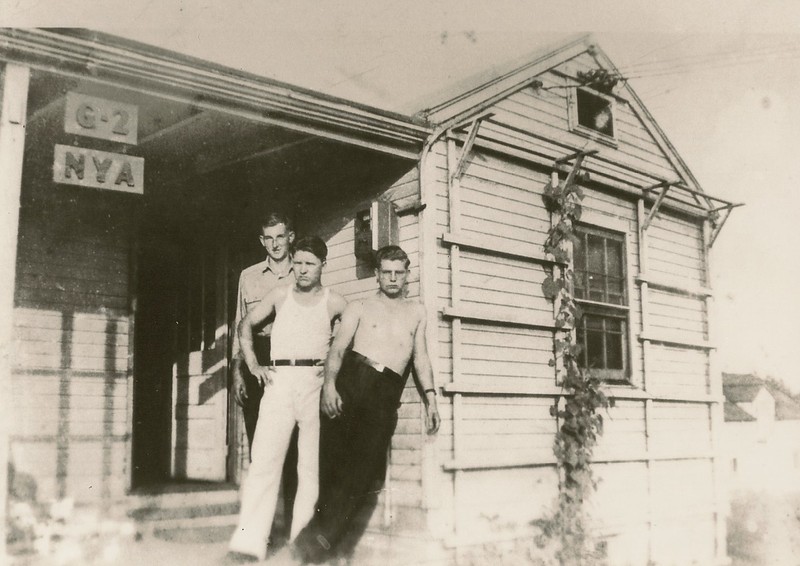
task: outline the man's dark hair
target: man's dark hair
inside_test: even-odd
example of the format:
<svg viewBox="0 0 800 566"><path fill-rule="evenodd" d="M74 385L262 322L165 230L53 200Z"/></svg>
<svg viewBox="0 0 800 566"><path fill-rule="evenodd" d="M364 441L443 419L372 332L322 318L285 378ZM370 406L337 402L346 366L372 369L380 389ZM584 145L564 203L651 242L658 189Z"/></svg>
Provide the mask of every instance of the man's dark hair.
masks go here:
<svg viewBox="0 0 800 566"><path fill-rule="evenodd" d="M311 253L324 262L327 257L328 250L327 246L323 240L317 236L304 236L295 242L293 249L293 253L295 254L299 251L306 251Z"/></svg>
<svg viewBox="0 0 800 566"><path fill-rule="evenodd" d="M293 225L291 219L284 213L277 211L273 211L266 214L263 218L260 226L262 231L265 228L276 226L282 223L286 228L287 232L293 231Z"/></svg>
<svg viewBox="0 0 800 566"><path fill-rule="evenodd" d="M397 245L388 245L380 248L375 254L375 264L376 268L380 268L381 263L383 260L392 261L399 260L405 262L405 268L408 269L410 261L405 251Z"/></svg>

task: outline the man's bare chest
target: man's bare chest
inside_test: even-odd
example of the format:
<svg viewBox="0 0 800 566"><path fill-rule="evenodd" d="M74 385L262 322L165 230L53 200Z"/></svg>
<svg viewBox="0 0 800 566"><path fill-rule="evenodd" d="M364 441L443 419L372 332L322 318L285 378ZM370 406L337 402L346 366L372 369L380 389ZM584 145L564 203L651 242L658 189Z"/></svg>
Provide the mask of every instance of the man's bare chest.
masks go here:
<svg viewBox="0 0 800 566"><path fill-rule="evenodd" d="M413 337L416 326L413 314L409 309L399 308L397 309L380 309L364 315L359 326L359 330L369 333L371 338L379 340L391 337L400 340L409 339Z"/></svg>

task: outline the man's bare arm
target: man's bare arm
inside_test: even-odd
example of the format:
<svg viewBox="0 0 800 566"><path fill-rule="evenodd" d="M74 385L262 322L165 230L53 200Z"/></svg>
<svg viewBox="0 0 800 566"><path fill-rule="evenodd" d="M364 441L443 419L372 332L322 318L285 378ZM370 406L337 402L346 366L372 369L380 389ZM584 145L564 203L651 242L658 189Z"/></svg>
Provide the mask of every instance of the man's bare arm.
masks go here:
<svg viewBox="0 0 800 566"><path fill-rule="evenodd" d="M359 301L347 305L343 311L338 330L331 344L325 364L325 375L320 402L322 411L330 418L334 418L340 415L342 411L342 401L335 387L337 375L340 370L345 352L352 342L358 328L363 304Z"/></svg>
<svg viewBox="0 0 800 566"><path fill-rule="evenodd" d="M251 374L257 378L261 384L265 385L271 381L269 377L267 368L259 365L253 346L253 329L260 326L274 313L277 302L285 295L286 287L281 287L273 290L254 308L244 317L238 328L239 340L243 358L249 369Z"/></svg>
<svg viewBox="0 0 800 566"><path fill-rule="evenodd" d="M235 401L239 406L243 406L248 397L245 382L243 366L244 362L242 358L238 328L242 320L245 309L244 290L244 277L240 274L237 293L237 302L234 323L233 341L231 355L232 391L233 397Z"/></svg>
<svg viewBox="0 0 800 566"><path fill-rule="evenodd" d="M413 364L420 384L424 391L423 398L426 409L426 426L428 434L433 434L437 432L440 424L432 367L427 349L426 328L426 310L420 305L418 325L415 332L413 348Z"/></svg>

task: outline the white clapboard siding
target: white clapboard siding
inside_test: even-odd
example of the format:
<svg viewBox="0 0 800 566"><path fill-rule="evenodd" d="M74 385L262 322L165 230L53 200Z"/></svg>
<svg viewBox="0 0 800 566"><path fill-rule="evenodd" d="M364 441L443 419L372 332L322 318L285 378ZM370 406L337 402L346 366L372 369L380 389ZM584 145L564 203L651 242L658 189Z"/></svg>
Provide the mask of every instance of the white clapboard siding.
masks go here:
<svg viewBox="0 0 800 566"><path fill-rule="evenodd" d="M653 462L651 476L651 492L653 513L652 560L657 563L674 564L712 564L715 540L714 531L713 473L711 461L707 460L682 460Z"/></svg>
<svg viewBox="0 0 800 566"><path fill-rule="evenodd" d="M488 533L502 533L503 529L513 528L526 525L545 514L551 506L556 492L558 479L555 469L551 467L538 467L536 468L515 468L499 470L480 470L464 472L458 485L455 511L460 533L467 537L474 536L476 541L481 540Z"/></svg>
<svg viewBox="0 0 800 566"><path fill-rule="evenodd" d="M715 540L716 536L714 516L709 512L697 515L654 522L650 537L652 563L677 566L687 564L713 564L715 560Z"/></svg>
<svg viewBox="0 0 800 566"><path fill-rule="evenodd" d="M651 490L653 498L653 517L659 519L667 519L687 514L704 513L713 511L713 478L711 461L707 459L695 460L671 460L652 462L651 467L652 481Z"/></svg>
<svg viewBox="0 0 800 566"><path fill-rule="evenodd" d="M672 346L659 344L652 344L649 350L652 362L648 368L648 387L654 394L701 395L710 393L709 389L708 368L708 356L706 352L701 350L690 350Z"/></svg>
<svg viewBox="0 0 800 566"><path fill-rule="evenodd" d="M129 296L129 239L123 223L103 215L88 222L85 217L92 212L69 208L53 223L24 211L21 217L15 293L13 367L11 386L14 414L10 431L12 463L18 476L30 478L36 483L38 500L70 495L79 501L119 497L127 486L129 421L128 416L129 320L127 315Z"/></svg>
<svg viewBox="0 0 800 566"><path fill-rule="evenodd" d="M464 397L461 418L458 424L458 439L461 452L458 457L468 460L478 459L488 461L495 459L514 457L529 458L533 461L548 462L552 460L552 446L555 430L555 424L549 412L553 400L545 398L485 397Z"/></svg>
<svg viewBox="0 0 800 566"><path fill-rule="evenodd" d="M552 316L552 303L548 302L541 292L541 285L547 274L544 267L521 260L501 257L490 257L465 251L461 255L462 262L460 272L461 284L459 288L463 304L483 308L489 308L498 315L510 315L522 313L534 313Z"/></svg>
<svg viewBox="0 0 800 566"><path fill-rule="evenodd" d="M594 464L594 477L598 479L596 492L590 498L588 508L592 518L603 530L614 530L621 527L628 528L637 524L643 524L647 519L647 507L642 504L648 497L648 477L647 466L645 462L623 462L610 464Z"/></svg>
<svg viewBox="0 0 800 566"><path fill-rule="evenodd" d="M607 564L624 565L647 564L649 560L649 548L650 530L647 524L643 522L638 522L633 524L628 524L622 529L612 531L603 537L606 544ZM642 507L641 500L637 502L630 502L631 506Z"/></svg>
<svg viewBox="0 0 800 566"><path fill-rule="evenodd" d="M650 436L652 442L653 450L671 456L691 456L710 451L711 447L711 435L709 406L705 404L692 404L669 402L653 402L650 418L651 425Z"/></svg>
<svg viewBox="0 0 800 566"><path fill-rule="evenodd" d="M644 403L640 401L625 401L617 400L614 406L602 411L604 431L594 452L596 458L600 460L607 458L623 459L627 457L637 457L644 453L646 446L646 437Z"/></svg>
<svg viewBox="0 0 800 566"><path fill-rule="evenodd" d="M21 486L31 481L35 482L37 500L44 502L59 498L64 492L82 503L100 499L111 499L121 497L126 487L127 477L127 444L124 438L106 437L102 439L70 439L68 443L59 445L55 440L26 440L14 439L11 446L10 459L14 467L16 480Z"/></svg>
<svg viewBox="0 0 800 566"><path fill-rule="evenodd" d="M655 217L648 230L648 275L665 277L673 279L677 277L688 284L705 286L705 269L703 263L703 251L702 228L699 223L693 223L673 215L667 215L661 210Z"/></svg>
<svg viewBox="0 0 800 566"><path fill-rule="evenodd" d="M463 384L504 386L540 382L543 386L554 385L554 371L548 364L553 357L552 333L548 331L516 327L476 324L465 322L462 327L463 361L460 379Z"/></svg>
<svg viewBox="0 0 800 566"><path fill-rule="evenodd" d="M678 339L687 339L691 341L701 342L707 339L707 330L705 301L701 298L681 295L652 289L649 292L649 303L650 315L648 321L649 330L660 337Z"/></svg>

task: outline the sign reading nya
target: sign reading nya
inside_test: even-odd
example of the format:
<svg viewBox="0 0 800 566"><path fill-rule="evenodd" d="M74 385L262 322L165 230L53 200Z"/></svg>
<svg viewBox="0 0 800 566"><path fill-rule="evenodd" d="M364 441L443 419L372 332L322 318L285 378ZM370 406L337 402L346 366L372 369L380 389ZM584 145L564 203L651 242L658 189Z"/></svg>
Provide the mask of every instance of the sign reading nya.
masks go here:
<svg viewBox="0 0 800 566"><path fill-rule="evenodd" d="M67 184L139 194L143 194L144 170L144 158L57 144L54 153L53 180L57 183Z"/></svg>

